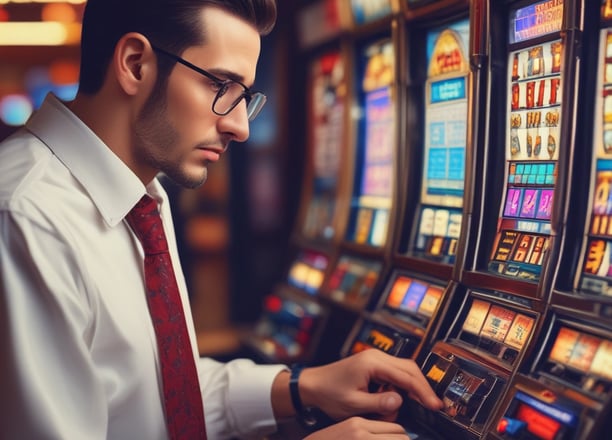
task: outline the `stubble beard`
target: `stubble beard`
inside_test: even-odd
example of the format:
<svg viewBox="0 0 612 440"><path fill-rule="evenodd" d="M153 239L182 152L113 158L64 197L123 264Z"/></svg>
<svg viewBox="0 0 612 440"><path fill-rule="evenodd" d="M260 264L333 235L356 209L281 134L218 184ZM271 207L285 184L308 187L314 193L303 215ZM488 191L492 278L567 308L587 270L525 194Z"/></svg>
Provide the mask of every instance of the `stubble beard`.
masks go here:
<svg viewBox="0 0 612 440"><path fill-rule="evenodd" d="M163 173L177 184L190 189L199 188L207 179L207 168L203 167L201 174L197 176L189 175L181 166L181 157L173 159L172 155L167 152L178 144L179 134L172 124L168 121L166 91L166 87L156 87L148 98L136 120L134 128L134 138L136 155L138 160Z"/></svg>

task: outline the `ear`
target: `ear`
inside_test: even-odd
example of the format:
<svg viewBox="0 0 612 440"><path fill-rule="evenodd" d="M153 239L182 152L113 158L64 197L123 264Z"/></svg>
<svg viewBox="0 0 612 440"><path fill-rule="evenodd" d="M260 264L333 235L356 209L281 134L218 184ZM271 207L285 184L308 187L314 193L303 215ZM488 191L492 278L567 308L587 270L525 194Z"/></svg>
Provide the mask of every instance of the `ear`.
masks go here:
<svg viewBox="0 0 612 440"><path fill-rule="evenodd" d="M127 95L135 95L147 85L155 76L157 68L152 48L147 38L139 33L132 32L123 35L117 43L115 47L112 64L115 75L120 86Z"/></svg>

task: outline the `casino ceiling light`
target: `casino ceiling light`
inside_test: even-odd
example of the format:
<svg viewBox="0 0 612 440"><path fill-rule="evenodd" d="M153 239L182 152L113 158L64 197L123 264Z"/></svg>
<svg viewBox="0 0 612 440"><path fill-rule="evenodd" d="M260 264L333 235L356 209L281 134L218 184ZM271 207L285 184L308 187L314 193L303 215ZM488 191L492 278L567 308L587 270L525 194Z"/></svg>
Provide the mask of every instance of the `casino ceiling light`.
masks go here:
<svg viewBox="0 0 612 440"><path fill-rule="evenodd" d="M83 4L85 0L70 0L64 1L36 0L32 1L16 0L0 0L0 10L5 10L1 5L10 3L18 7L22 4L28 4L38 3L42 5L35 11L36 17L32 16L35 20L14 21L9 17L13 14L8 13L0 25L0 46L46 46L75 45L79 43L80 37L80 20L75 9L76 4ZM10 6L7 4L7 11ZM22 13L21 17L25 17Z"/></svg>
<svg viewBox="0 0 612 440"><path fill-rule="evenodd" d="M80 23L39 22L5 22L0 25L0 45L5 46L52 46L77 44L80 37Z"/></svg>
<svg viewBox="0 0 612 440"><path fill-rule="evenodd" d="M24 3L63 3L78 4L82 4L86 2L86 0L0 0L0 4L19 3L23 4Z"/></svg>

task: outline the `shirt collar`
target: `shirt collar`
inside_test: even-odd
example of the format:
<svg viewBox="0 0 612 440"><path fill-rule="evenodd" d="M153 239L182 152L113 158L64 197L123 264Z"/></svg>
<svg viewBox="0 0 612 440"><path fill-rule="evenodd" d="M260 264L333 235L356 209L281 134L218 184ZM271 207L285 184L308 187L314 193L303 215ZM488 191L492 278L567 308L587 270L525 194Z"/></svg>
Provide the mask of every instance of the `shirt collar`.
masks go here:
<svg viewBox="0 0 612 440"><path fill-rule="evenodd" d="M54 154L68 169L89 195L107 224L112 227L117 225L148 190L161 203L164 198L164 192L156 178L146 187L124 162L86 125L50 92L45 99L39 110L35 112L26 124L26 128L48 146Z"/></svg>

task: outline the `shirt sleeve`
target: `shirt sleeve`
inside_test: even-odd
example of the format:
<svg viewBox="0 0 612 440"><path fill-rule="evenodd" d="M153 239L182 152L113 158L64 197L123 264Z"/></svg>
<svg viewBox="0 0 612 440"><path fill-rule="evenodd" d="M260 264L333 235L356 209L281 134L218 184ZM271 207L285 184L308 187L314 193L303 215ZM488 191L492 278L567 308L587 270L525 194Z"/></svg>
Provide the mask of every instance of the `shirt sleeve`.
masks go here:
<svg viewBox="0 0 612 440"><path fill-rule="evenodd" d="M0 429L4 438L106 439L108 416L103 390L95 377L94 366L88 348L92 333L91 329L92 317L91 306L85 296L84 277L78 270L77 258L67 244L46 222L43 216L34 216L35 221L22 214L0 209L0 390Z"/></svg>
<svg viewBox="0 0 612 440"><path fill-rule="evenodd" d="M259 439L275 431L277 427L272 408L271 395L272 383L279 372L288 369L283 365L258 365L248 359L237 359L224 364L208 358L200 358L198 362L199 379L203 397L203 401L208 437L216 439L225 439L237 437L244 439Z"/></svg>

